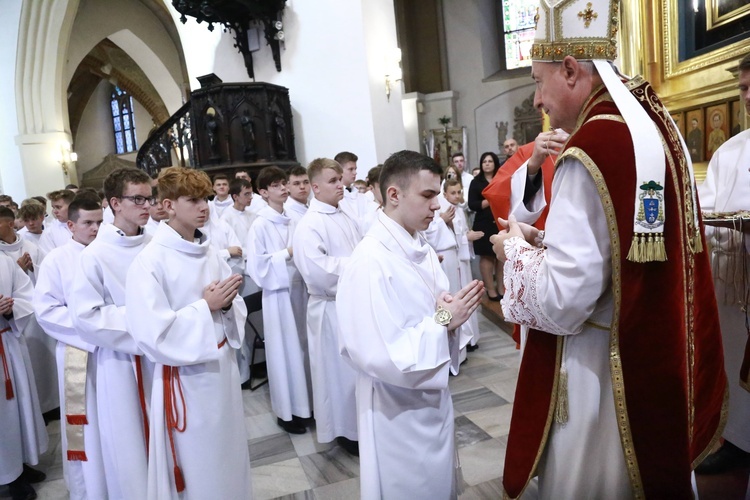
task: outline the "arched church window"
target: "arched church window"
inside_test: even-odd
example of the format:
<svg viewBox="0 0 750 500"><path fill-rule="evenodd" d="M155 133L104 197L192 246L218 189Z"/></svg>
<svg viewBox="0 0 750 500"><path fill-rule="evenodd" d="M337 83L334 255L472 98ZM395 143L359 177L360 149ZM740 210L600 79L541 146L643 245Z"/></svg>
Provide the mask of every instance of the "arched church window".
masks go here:
<svg viewBox="0 0 750 500"><path fill-rule="evenodd" d="M539 0L500 0L500 14L501 28L500 35L501 63L504 70L512 70L531 66L531 49L535 33L535 18L539 4Z"/></svg>
<svg viewBox="0 0 750 500"><path fill-rule="evenodd" d="M132 96L122 89L116 86L113 91L111 97L111 108L116 150L117 154L129 153L137 150Z"/></svg>

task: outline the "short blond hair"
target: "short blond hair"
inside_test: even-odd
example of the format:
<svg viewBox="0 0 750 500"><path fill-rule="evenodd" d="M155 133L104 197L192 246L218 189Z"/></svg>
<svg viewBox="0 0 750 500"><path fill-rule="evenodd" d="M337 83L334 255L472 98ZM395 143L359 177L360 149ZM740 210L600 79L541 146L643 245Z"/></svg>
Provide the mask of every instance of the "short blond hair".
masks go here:
<svg viewBox="0 0 750 500"><path fill-rule="evenodd" d="M312 161L308 166L307 171L308 176L311 182L318 176L321 174L324 169L332 169L339 174L343 174L343 170L340 164L336 161L332 159L326 158L317 158Z"/></svg>
<svg viewBox="0 0 750 500"><path fill-rule="evenodd" d="M213 192L211 180L205 172L196 169L172 166L161 170L157 179L158 187L159 199L163 201L165 199L176 200L182 196L186 196L196 198L204 198L214 193Z"/></svg>

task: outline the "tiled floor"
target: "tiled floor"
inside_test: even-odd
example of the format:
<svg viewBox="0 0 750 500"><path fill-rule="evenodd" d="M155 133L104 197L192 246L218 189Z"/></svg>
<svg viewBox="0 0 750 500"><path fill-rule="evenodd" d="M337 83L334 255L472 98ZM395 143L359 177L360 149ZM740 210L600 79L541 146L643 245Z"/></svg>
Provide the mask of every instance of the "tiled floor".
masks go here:
<svg viewBox="0 0 750 500"><path fill-rule="evenodd" d="M450 387L453 395L457 441L466 488L460 499L493 499L502 497L501 477L520 357L513 341L503 329L508 327L488 310L488 315L495 323L480 315L481 348L470 354L459 375L450 379ZM268 385L253 392L243 391L255 500L263 500L276 498L293 499L346 500L359 498L359 461L334 444L320 445L315 439L314 431L301 435L289 435L277 427L275 416L271 413ZM39 467L47 473L48 480L36 486L40 499L58 500L69 498L62 475L59 421L48 425L51 449L45 454ZM700 500L742 499L750 470L744 469L722 476L704 476L698 478ZM492 309L500 309L496 303L488 304ZM0 488L0 499L8 493Z"/></svg>
<svg viewBox="0 0 750 500"><path fill-rule="evenodd" d="M501 494L500 481L510 419L510 413L519 361L515 345L508 335L484 317L480 316L481 348L469 354L469 359L461 367L459 376L449 379L454 400L456 431L464 478L468 486L462 498L498 498ZM314 430L302 435L289 435L276 426L276 418L271 412L268 385L253 392L243 391L255 499L289 498L310 499L355 499L359 497L359 460L332 443L323 445L316 442ZM49 424L50 448L39 467L47 473L48 480L36 486L40 499L58 500L68 498L62 474L59 421Z"/></svg>

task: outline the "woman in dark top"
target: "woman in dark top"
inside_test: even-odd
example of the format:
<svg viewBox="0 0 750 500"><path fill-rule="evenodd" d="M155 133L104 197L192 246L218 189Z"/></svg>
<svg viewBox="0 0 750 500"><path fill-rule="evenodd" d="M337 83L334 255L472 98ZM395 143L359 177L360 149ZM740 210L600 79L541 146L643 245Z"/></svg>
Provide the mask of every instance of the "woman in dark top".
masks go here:
<svg viewBox="0 0 750 500"><path fill-rule="evenodd" d="M498 227L491 212L488 201L482 196L482 192L488 185L501 165L497 155L491 152L486 152L481 155L480 164L480 172L470 184L468 194L468 205L470 209L476 212L472 230L484 231L484 236L480 239L473 242L475 254L480 256L480 271L485 288L490 300L499 301L502 296L499 291L502 287L502 264L496 258L489 240L490 236L499 232ZM493 275L498 279L496 287Z"/></svg>

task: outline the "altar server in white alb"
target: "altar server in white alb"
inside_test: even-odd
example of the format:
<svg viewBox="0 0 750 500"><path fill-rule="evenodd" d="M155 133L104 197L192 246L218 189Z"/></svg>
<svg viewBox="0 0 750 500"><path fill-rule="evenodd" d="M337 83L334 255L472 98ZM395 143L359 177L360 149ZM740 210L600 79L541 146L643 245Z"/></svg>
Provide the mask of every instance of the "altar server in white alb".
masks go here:
<svg viewBox="0 0 750 500"><path fill-rule="evenodd" d="M46 413L59 407L58 382L57 372L55 368L55 340L47 336L32 315L29 319L24 331L25 336L38 393L40 406L42 413ZM44 258L45 254L37 245L17 234L14 228L15 217L11 209L0 205L0 252L4 253L13 259L29 277L34 285L39 267Z"/></svg>
<svg viewBox="0 0 750 500"><path fill-rule="evenodd" d="M0 366L0 428L0 485L9 485L10 494L15 498L36 498L36 494L29 483L44 480L44 474L24 464L38 464L40 455L47 450L48 438L41 412L25 339L22 332L33 313L32 304L33 287L28 277L10 257L0 253Z"/></svg>
<svg viewBox="0 0 750 500"><path fill-rule="evenodd" d="M476 280L453 294L448 293L448 280L441 268L436 254L420 234L432 221L440 188L441 168L433 159L412 151L401 151L388 158L384 164L379 181L385 204L376 221L355 250L339 281L337 296L337 309L342 353L358 369L357 392L361 481L361 495L363 499L400 498L407 497L417 499L456 498L459 485L457 470L452 399L448 387L449 370L457 368L459 351L470 339L461 333L461 326L477 308L484 290L482 283Z"/></svg>
<svg viewBox="0 0 750 500"><path fill-rule="evenodd" d="M272 408L277 417L277 423L287 432L300 434L306 432L303 420L311 417L311 388L305 319L307 300L303 282L293 261L292 235L291 220L283 211L283 205L288 196L286 173L277 167L266 167L260 173L257 180L260 193L269 205L260 211L248 234L245 246L248 250L247 273L262 289L263 319L268 373Z"/></svg>
<svg viewBox="0 0 750 500"><path fill-rule="evenodd" d="M197 170L171 166L161 171L158 180L159 196L169 215L169 222L161 224L151 243L135 258L127 274L126 305L128 325L139 347L154 364L153 384L151 388L148 494L142 498L155 499L179 498L188 499L248 499L252 497L250 465L239 376L234 349L238 349L243 341L246 312L243 300L237 295L242 277L233 273L200 230L209 217L207 197L212 189L207 174Z"/></svg>
<svg viewBox="0 0 750 500"><path fill-rule="evenodd" d="M218 174L214 176L213 183L213 192L215 193L215 197L209 203L211 211L211 215L216 218L220 218L225 209L229 208L234 203L229 193L229 181L227 176L223 174Z"/></svg>
<svg viewBox="0 0 750 500"><path fill-rule="evenodd" d="M24 223L24 227L18 231L19 236L30 241L38 246L44 229L44 217L45 215L44 206L35 199L31 198L23 201L19 210L17 216Z"/></svg>
<svg viewBox="0 0 750 500"><path fill-rule="evenodd" d="M453 208L454 214L450 227L456 241L457 257L456 267L449 269L445 259L441 264L449 279L452 289L458 289L469 284L472 279L471 260L474 256L471 243L483 237L484 232L471 230L470 231L465 210L461 209L461 204L463 199L463 185L455 178L454 180L446 180L443 184L443 196L438 197L442 212ZM480 336L477 310L462 327L471 335L472 339L467 348L470 352L477 348Z"/></svg>
<svg viewBox="0 0 750 500"><path fill-rule="evenodd" d="M149 217L148 221L144 227L144 231L150 236L153 236L162 220L167 220L168 216L162 205L158 200L156 187L152 185L152 197L154 197L155 203L151 204L149 208Z"/></svg>
<svg viewBox="0 0 750 500"><path fill-rule="evenodd" d="M98 197L84 193L77 196L70 205L68 226L73 236L68 243L55 249L46 257L39 270L39 276L34 295L34 308L38 322L52 339L57 341L56 354L61 416L62 461L65 480L71 499L107 498L106 480L101 452L96 399L96 367L94 353L96 346L82 340L73 324L71 312L68 308L71 284L78 268L81 251L94 240L102 223L103 216Z"/></svg>
<svg viewBox="0 0 750 500"><path fill-rule="evenodd" d="M310 181L307 171L304 167L298 166L292 169L289 173L289 179L287 185L289 192L289 196L287 200L284 204L284 210L296 225L308 210L308 204L310 196Z"/></svg>
<svg viewBox="0 0 750 500"><path fill-rule="evenodd" d="M314 194L309 210L296 227L294 235L294 261L307 285L309 296L307 311L307 334L313 386L313 398L317 437L319 442L326 443L335 439L349 452L358 453L356 443L358 439L355 391L356 371L339 355L338 324L336 313L336 295L338 280L343 270L349 263L351 254L361 238L357 223L337 206L343 197L342 168L333 159L315 159L307 168Z"/></svg>
<svg viewBox="0 0 750 500"><path fill-rule="evenodd" d="M151 376L151 366L135 343L126 323L125 286L127 271L132 261L149 240L142 227L148 220L148 208L153 201L151 191L151 179L145 172L132 168L114 170L104 181L104 191L114 215L114 223L101 226L96 239L81 252L79 269L74 279L68 305L73 311L74 323L82 340L96 346L97 404L103 458L109 498L146 498L147 459L146 445L148 432L147 406Z"/></svg>
<svg viewBox="0 0 750 500"><path fill-rule="evenodd" d="M256 217L255 213L251 213L248 209L254 201L258 201L254 197L251 183L244 179L235 179L230 183L229 192L234 204L228 208L221 214L221 219L231 227L241 242L244 242L252 224Z"/></svg>
<svg viewBox="0 0 750 500"><path fill-rule="evenodd" d="M75 197L75 192L65 189L48 193L47 196L51 203L54 220L48 221L45 226L44 231L39 241L39 246L45 253L49 253L53 249L66 243L72 237L67 227L67 209L69 205Z"/></svg>
<svg viewBox="0 0 750 500"><path fill-rule="evenodd" d="M344 151L337 154L333 159L340 164L343 170L343 181L345 189L344 198L340 204L341 209L346 212L360 224L364 220L371 199L359 192L354 183L357 178L357 167L358 155L347 151Z"/></svg>
<svg viewBox="0 0 750 500"><path fill-rule="evenodd" d="M715 453L708 456L696 470L698 474L714 474L727 472L731 469L745 467L750 463L750 384L739 377L743 361L743 354L747 356L745 345L750 341L746 313L750 279L750 228L746 222L730 228L718 228L705 224L706 239L710 242L713 277L720 319L724 357L729 386L729 408L726 425L722 435L724 439L722 447ZM709 164L705 180L698 190L702 210L708 212L733 212L750 210L750 130L746 130L725 141L713 155ZM745 106L745 112L750 113L750 53L739 62L739 86L741 104Z"/></svg>

